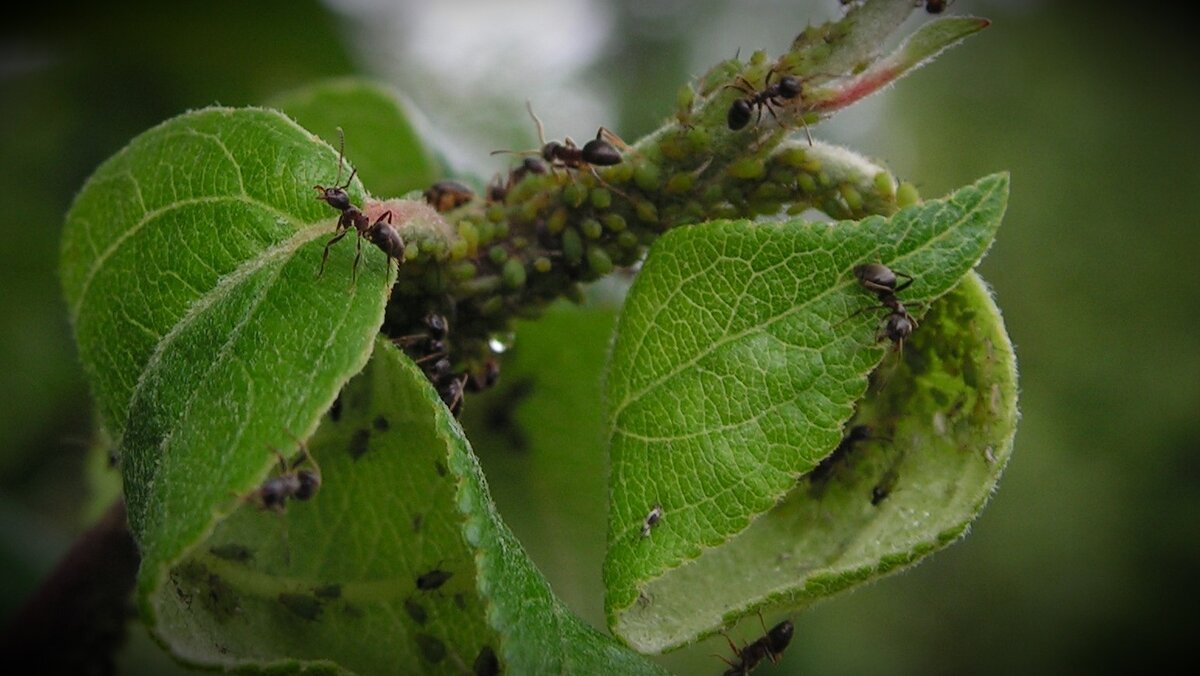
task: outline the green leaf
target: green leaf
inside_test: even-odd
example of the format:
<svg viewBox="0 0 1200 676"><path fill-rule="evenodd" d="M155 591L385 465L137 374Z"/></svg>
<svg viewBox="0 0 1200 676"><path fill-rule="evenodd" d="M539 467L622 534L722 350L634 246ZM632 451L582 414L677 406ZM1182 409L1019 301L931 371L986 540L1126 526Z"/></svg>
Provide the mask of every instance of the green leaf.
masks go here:
<svg viewBox="0 0 1200 676"><path fill-rule="evenodd" d="M462 433L417 365L381 338L366 369L346 386L338 404L308 445L324 482L309 502L293 502L281 517L245 504L190 553L147 598L159 632L176 652L194 663L228 667L252 664L289 669L312 668L369 673L469 673L484 647L495 652L509 673L659 673L644 659L584 625L555 599L550 589L496 513L477 462ZM441 586L423 590L417 579L434 571Z"/></svg>
<svg viewBox="0 0 1200 676"><path fill-rule="evenodd" d="M865 525L818 501L824 519L790 520L777 505L797 489L797 481L833 451L867 389L868 376L891 347L875 339L885 311L871 309L879 302L858 284L852 269L863 262L881 262L916 279L899 297L913 313L953 288L975 265L991 243L1007 202L1008 176L995 174L942 199L903 210L892 217L831 224L719 222L669 232L657 243L631 291L619 323L606 384L612 463L606 609L615 632L643 651L660 651L694 639L753 606L795 605L909 562L961 531L980 508L1003 463L995 462L955 483L953 467L921 478L932 486L944 478L951 487L906 504L918 538L906 530L886 531L871 519ZM966 404L990 400L991 387L999 387L994 424L956 429L963 456L983 458L983 446L990 445L996 458L1004 457L1015 423L1011 355L994 307L981 291L951 305L954 311L976 318L966 350L975 359L987 349L990 368L972 367L968 384L955 386L956 371L968 370L945 360L954 324L927 318L905 348L906 360L939 367L925 376L944 386L950 399L937 405L952 408L960 391L976 393ZM923 440L900 436L909 418L929 426L935 410L914 407L915 394L892 403L880 426L902 456ZM867 494L838 505L846 514L873 511ZM884 397L910 388L900 372L885 379ZM662 520L643 538L643 521L655 504L663 508ZM815 538L828 550L823 556L792 546ZM857 546L869 550L851 561L836 556ZM781 519L783 534L756 535ZM966 503L944 499L950 492L972 497Z"/></svg>
<svg viewBox="0 0 1200 676"><path fill-rule="evenodd" d="M339 141L337 128L342 128L345 135L345 150L347 157L352 157L364 183L376 196L399 196L410 191L427 187L442 175L442 169L417 134L411 121L414 117L412 106L393 89L370 80L349 77L325 80L281 94L270 101L269 105L285 112L306 128L316 133L337 149Z"/></svg>
<svg viewBox="0 0 1200 676"><path fill-rule="evenodd" d="M60 267L65 294L83 364L99 404L105 427L119 439L132 395L146 372L183 333L212 333L205 348L216 349L226 342L210 319L269 290L306 301L294 307L288 332L328 339L331 326L310 325L317 309L325 310L322 322L333 322L364 333L354 350L364 362L372 332L366 330L381 309L388 279L382 253L368 247L357 284L351 289L349 276L353 242L334 248L326 276L315 279L322 245L333 229L335 212L314 198L313 184L333 182L337 168L336 152L278 113L264 110L211 108L177 117L143 134L102 165L86 183L67 216ZM257 353L270 356L281 346L263 337ZM352 201L361 203L363 192L360 182L349 186Z"/></svg>
<svg viewBox="0 0 1200 676"><path fill-rule="evenodd" d="M991 23L986 19L975 17L945 17L925 24L902 42L891 54L851 77L815 87L804 95L804 111L826 113L842 108L884 88L933 60L941 52L959 43L967 37L988 27Z"/></svg>
<svg viewBox="0 0 1200 676"><path fill-rule="evenodd" d="M337 153L276 111L215 109L186 113L143 134L98 169L77 198L66 222L61 270L80 352L108 429L117 440L131 529L143 553L142 590L156 587L161 569L178 559L264 477L274 463L271 447L285 448L293 434L307 436L343 384L367 362L394 273L382 252L367 246L356 283L350 283L354 246L349 240L334 248L324 277L317 277L323 247L333 228L335 212L314 197L313 184L334 182L337 170ZM361 204L363 188L350 184L351 200Z"/></svg>

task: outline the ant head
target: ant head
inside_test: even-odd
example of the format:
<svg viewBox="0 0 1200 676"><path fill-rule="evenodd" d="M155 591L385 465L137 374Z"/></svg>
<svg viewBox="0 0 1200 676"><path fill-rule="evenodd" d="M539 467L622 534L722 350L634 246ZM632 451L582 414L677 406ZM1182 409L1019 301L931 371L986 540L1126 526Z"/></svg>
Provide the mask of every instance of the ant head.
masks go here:
<svg viewBox="0 0 1200 676"><path fill-rule="evenodd" d="M779 94L782 98L787 99L795 98L801 95L803 87L802 81L798 78L794 76L784 76L777 83Z"/></svg>
<svg viewBox="0 0 1200 676"><path fill-rule="evenodd" d="M785 620L774 626L769 632L768 636L771 652L777 654L783 651L791 641L794 633L794 624L789 620Z"/></svg>
<svg viewBox="0 0 1200 676"><path fill-rule="evenodd" d="M317 199L325 202L330 206L340 211L345 211L351 207L349 196L344 186L326 187L317 184L314 188L318 193Z"/></svg>
<svg viewBox="0 0 1200 676"><path fill-rule="evenodd" d="M582 158L588 163L599 166L611 166L621 163L622 159L620 152L608 141L601 139L594 139L586 143L582 149Z"/></svg>
<svg viewBox="0 0 1200 676"><path fill-rule="evenodd" d="M887 319L884 330L885 335L894 342L900 343L912 334L915 328L915 323L909 315L905 312L893 312Z"/></svg>
<svg viewBox="0 0 1200 676"><path fill-rule="evenodd" d="M551 141L551 142L544 144L541 150L541 155L544 160L552 163L556 160L558 155L566 146L557 141Z"/></svg>
<svg viewBox="0 0 1200 676"><path fill-rule="evenodd" d="M321 484L320 475L311 470L305 469L299 471L296 476L298 482L298 486L293 494L295 498L302 501L310 499L316 492Z"/></svg>
<svg viewBox="0 0 1200 676"><path fill-rule="evenodd" d="M444 315L436 313L430 313L423 319L429 330L431 336L435 338L441 338L445 336L448 330L448 321Z"/></svg>

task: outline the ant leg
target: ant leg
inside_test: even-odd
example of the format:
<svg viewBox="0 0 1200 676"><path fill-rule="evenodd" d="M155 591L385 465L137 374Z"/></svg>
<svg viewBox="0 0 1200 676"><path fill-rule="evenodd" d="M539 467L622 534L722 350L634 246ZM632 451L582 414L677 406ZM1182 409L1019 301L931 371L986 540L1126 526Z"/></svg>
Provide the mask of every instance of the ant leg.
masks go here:
<svg viewBox="0 0 1200 676"><path fill-rule="evenodd" d="M277 449L271 448L272 451L277 458L279 466L281 472L286 472L289 468L288 464L285 458L281 452Z"/></svg>
<svg viewBox="0 0 1200 676"><path fill-rule="evenodd" d="M587 165L590 172L599 183L605 186L605 188L614 192L632 202L632 199L629 195L602 179L594 166L589 164Z"/></svg>
<svg viewBox="0 0 1200 676"><path fill-rule="evenodd" d="M915 281L912 276L904 273L898 272L893 273L898 277L903 277L906 281L902 284L898 285L892 292L897 293L909 287Z"/></svg>
<svg viewBox="0 0 1200 676"><path fill-rule="evenodd" d="M327 242L324 249L321 263L317 277L321 277L323 273L331 247L347 235L350 230L342 230Z"/></svg>
<svg viewBox="0 0 1200 676"><path fill-rule="evenodd" d="M420 364L424 362L448 356L448 352L443 351L429 354L422 357L414 360L414 364Z"/></svg>
<svg viewBox="0 0 1200 676"><path fill-rule="evenodd" d="M362 242L363 236L360 232L356 240L356 254L352 269L352 287L356 282L357 269L359 266L362 253Z"/></svg>
<svg viewBox="0 0 1200 676"><path fill-rule="evenodd" d="M885 309L892 309L885 305L877 305L873 306L869 306L863 307L832 326L837 327L844 323L864 312L872 310Z"/></svg>
<svg viewBox="0 0 1200 676"><path fill-rule="evenodd" d="M757 89L752 86L742 75L738 75L734 84L728 84L723 86L722 89L729 88L736 89L748 95L753 96L757 94Z"/></svg>

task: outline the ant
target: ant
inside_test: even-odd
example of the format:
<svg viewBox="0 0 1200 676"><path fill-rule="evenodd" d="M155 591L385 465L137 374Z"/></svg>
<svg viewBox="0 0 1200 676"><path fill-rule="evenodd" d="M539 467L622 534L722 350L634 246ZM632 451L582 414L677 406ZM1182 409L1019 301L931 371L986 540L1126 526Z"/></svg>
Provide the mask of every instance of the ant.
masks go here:
<svg viewBox="0 0 1200 676"><path fill-rule="evenodd" d="M438 388L438 392L441 398L448 408L450 412L454 417L458 417L462 409L464 389L469 377L466 373L455 376L447 382L442 382Z"/></svg>
<svg viewBox="0 0 1200 676"><path fill-rule="evenodd" d="M733 102L727 114L727 124L730 130L735 131L745 128L750 121L752 112L757 109L757 117L756 124L761 121L763 109L767 110L777 121L779 121L774 109L787 101L801 97L803 90L803 81L796 76L785 75L772 85L771 78L776 73L773 69L767 76L764 90L758 91L740 75L735 85L726 85L726 88L735 88L748 95ZM812 137L806 122L800 117L810 144L812 144Z"/></svg>
<svg viewBox="0 0 1200 676"><path fill-rule="evenodd" d="M350 204L350 199L346 189L356 174L356 169L352 170L345 184L338 185L344 164L344 133L339 126L339 167L334 186L328 187L315 184L314 188L318 193L317 198L341 212L335 228L335 234L325 245L318 277L322 276L331 247L353 229L357 232L356 253L352 270L352 282L355 278L362 254L361 242L364 237L387 254L389 261L394 258L399 264L403 259L405 246L399 234L391 223L392 211L385 211L373 224L361 210Z"/></svg>
<svg viewBox="0 0 1200 676"><path fill-rule="evenodd" d="M264 481L262 485L249 496L258 502L261 509L283 513L288 498L302 501L306 501L312 498L320 487L321 481L319 472L311 469L297 469L304 461L313 462L307 448L301 443L302 456L290 465L279 451L273 449L279 461L279 474Z"/></svg>
<svg viewBox="0 0 1200 676"><path fill-rule="evenodd" d="M730 667L724 672L724 676L746 676L761 663L764 658L768 659L774 664L778 663L779 657L789 644L792 639L794 631L794 624L789 620L784 620L767 631L763 623L765 635L740 649L726 636L731 648L740 662L735 664L721 658ZM761 613L759 619L762 624Z"/></svg>
<svg viewBox="0 0 1200 676"><path fill-rule="evenodd" d="M543 124L533 111L531 103L527 101L527 110L537 126L539 142L543 145L540 150L522 151L512 151L504 150L492 151L492 155L504 153L529 154L539 154L553 168L580 169L587 168L599 179L595 166L612 166L623 162L621 154L609 139L620 141L615 134L603 127L598 129L595 139L589 141L580 148L569 136L562 142L545 140Z"/></svg>
<svg viewBox="0 0 1200 676"><path fill-rule="evenodd" d="M414 361L419 364L438 357L445 357L449 352L447 337L449 330L448 321L444 315L433 313L428 313L423 320L426 327L426 332L403 336L393 339L394 343L401 347L407 348L424 343L424 348L418 357L414 357Z"/></svg>
<svg viewBox="0 0 1200 676"><path fill-rule="evenodd" d="M854 274L862 286L876 295L881 303L880 307L891 310L881 331L877 338L887 337L902 350L904 340L909 337L918 325L916 319L911 316L897 297L897 293L909 287L915 281L910 275L893 272L890 268L878 263L861 264L854 268ZM907 280L902 283L897 283L901 277Z"/></svg>
<svg viewBox="0 0 1200 676"><path fill-rule="evenodd" d="M498 173L489 185L487 196L489 202L503 202L511 189L529 174L544 175L548 170L545 163L541 160L534 157L526 157L519 166L511 170L506 180L502 180Z"/></svg>
<svg viewBox="0 0 1200 676"><path fill-rule="evenodd" d="M450 355L448 319L442 314L430 313L424 317L425 331L392 339L394 343L407 351L413 349L409 355L422 370L452 414L457 417L461 410L464 393L473 387L481 390L494 385L499 376L499 363L488 363L483 374L474 382L470 373L454 373Z"/></svg>
<svg viewBox="0 0 1200 676"><path fill-rule="evenodd" d="M476 196L469 188L460 182L452 180L443 180L435 183L423 192L424 199L440 213L450 211L471 201Z"/></svg>
<svg viewBox="0 0 1200 676"><path fill-rule="evenodd" d="M926 0L925 5L926 11L930 14L938 14L944 11L950 3L951 0Z"/></svg>

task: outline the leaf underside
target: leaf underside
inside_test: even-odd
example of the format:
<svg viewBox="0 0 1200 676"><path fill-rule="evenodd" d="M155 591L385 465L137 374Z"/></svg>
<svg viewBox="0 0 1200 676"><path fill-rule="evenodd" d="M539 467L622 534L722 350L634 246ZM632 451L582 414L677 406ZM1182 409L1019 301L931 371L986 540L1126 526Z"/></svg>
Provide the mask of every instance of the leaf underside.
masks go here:
<svg viewBox="0 0 1200 676"><path fill-rule="evenodd" d="M981 507L1002 469L1015 423L1015 386L1012 356L995 307L973 280L941 304L971 328L969 383L960 381L961 364L945 365L948 344L961 338L931 313L904 347L905 362L938 363L936 373L921 375L937 385L936 396L915 385L902 369L884 368L876 389L868 393L868 376L889 352L890 343L876 339L885 311L857 282L852 269L860 263L881 262L916 279L899 296L914 316L958 284L987 250L1004 210L1008 177L998 174L937 200L882 218L831 224L714 223L671 233L659 241L635 283L619 323L607 380L612 465L606 607L615 633L642 651L658 652L695 640L755 607L796 607L914 560L958 536ZM872 459L832 475L813 499L807 476L838 444L857 407L853 424L871 424L879 438L862 444L857 454ZM949 417L968 426L954 442L957 457L971 457L978 467L971 473L951 462L914 463ZM872 504L874 486L889 484L903 470L899 488L911 482L935 488L906 491L925 500L891 502L921 509L920 519L905 511L904 529L876 515L894 513L887 496ZM644 519L654 505L662 506L663 518L643 537ZM791 516L806 509L819 512L821 519Z"/></svg>
<svg viewBox="0 0 1200 676"><path fill-rule="evenodd" d="M325 667L359 673L464 673L489 650L513 673L659 673L653 665L583 624L561 605L494 510L481 471L461 431L419 369L388 342L380 341L366 370L351 382L308 446L324 480L318 494L306 503L292 503L282 516L245 505L226 520L186 560L172 569L168 583L153 596L156 616L175 639L174 650L192 662L230 666L249 663L290 669Z"/></svg>

